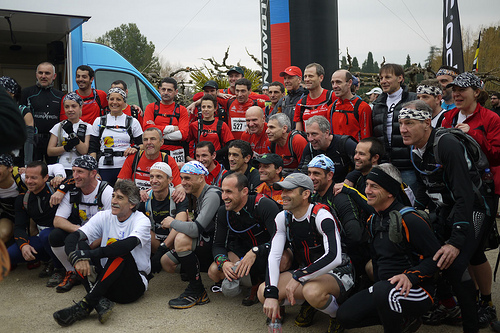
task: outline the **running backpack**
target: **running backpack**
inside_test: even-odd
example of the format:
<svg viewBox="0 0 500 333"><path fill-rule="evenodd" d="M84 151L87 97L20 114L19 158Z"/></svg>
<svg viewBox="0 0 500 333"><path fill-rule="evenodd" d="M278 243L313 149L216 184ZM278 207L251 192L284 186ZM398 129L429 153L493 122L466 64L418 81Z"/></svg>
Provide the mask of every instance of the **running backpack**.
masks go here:
<svg viewBox="0 0 500 333"><path fill-rule="evenodd" d="M102 137L102 135L105 129L114 129L119 128L126 129L127 132L130 138L130 142L133 143L134 137L133 138L132 125L134 117L127 115L126 116L125 126L107 126L107 115L104 115L100 117L99 136L99 141Z"/></svg>
<svg viewBox="0 0 500 333"><path fill-rule="evenodd" d="M232 104L236 99L237 98L230 98L232 99L228 100L226 108L228 113L229 113L230 108ZM253 102L252 106L258 106L258 104L257 100L252 100Z"/></svg>
<svg viewBox="0 0 500 333"><path fill-rule="evenodd" d="M79 211L79 205L82 204L82 193L79 188L75 188L69 192L70 196L69 200L71 205L71 213L70 217L73 223L77 222L81 222ZM84 205L89 206L97 206L99 211L103 210L102 195L104 191L109 184L105 181L101 181L99 185L98 191L96 197L96 202L90 203L83 203ZM81 223L76 223L79 224Z"/></svg>
<svg viewBox="0 0 500 333"><path fill-rule="evenodd" d="M300 100L300 120L303 121L303 115L306 109L313 109L317 108L317 107L325 104L328 106L332 104L332 99L333 91L331 90L327 90L327 93L325 101L319 103L318 105L310 106L307 105L307 101L308 93L303 95L305 96Z"/></svg>
<svg viewBox="0 0 500 333"><path fill-rule="evenodd" d="M29 196L31 192L30 190L27 190L24 195L23 200L23 206L26 211L28 211L28 202ZM53 187L51 186L49 182L46 182L46 184L49 190L51 195L55 192Z"/></svg>
<svg viewBox="0 0 500 333"><path fill-rule="evenodd" d="M216 129L216 133L219 139L220 146L221 148L225 145L224 144L222 136L222 126L224 122L224 121L220 119L216 119L217 121ZM205 135L209 133L208 130L203 129L203 124L201 119L198 119L198 144L200 141L200 136ZM201 141L205 141L206 140L201 140Z"/></svg>
<svg viewBox="0 0 500 333"><path fill-rule="evenodd" d="M288 147L292 157L296 159L297 159L297 155L295 153L293 149L293 137L294 139L295 135L299 135L303 137L307 142L307 136L305 132L304 131L292 130L290 134L290 137L288 141ZM269 148L272 154L276 152L276 142L271 142L271 144ZM308 145L310 145L309 142Z"/></svg>
<svg viewBox="0 0 500 333"><path fill-rule="evenodd" d="M351 113L353 114L357 121L359 121L359 112L358 108L362 101L359 97L353 105L353 110L337 110L335 109L338 99L333 102L330 113L330 121L332 120L334 112L344 113L345 117L347 126L349 123L349 119L348 114ZM333 134L333 129L332 132Z"/></svg>
<svg viewBox="0 0 500 333"><path fill-rule="evenodd" d="M135 182L135 176L137 169L138 163L144 152L144 150L140 150L135 154L134 159L131 166L132 174L132 181ZM160 152L162 159L162 161L168 164L168 159L169 155L168 154L164 152ZM140 170L144 173L148 173L150 172Z"/></svg>
<svg viewBox="0 0 500 333"><path fill-rule="evenodd" d="M165 117L170 119L170 125L174 124L173 123L173 118L176 118L178 122L179 121L180 115L180 107L178 103L175 103L174 108L173 114L169 115L165 114L160 114L160 102L155 102L154 105L154 114L153 112L154 120L153 118L154 122L158 116L160 116Z"/></svg>

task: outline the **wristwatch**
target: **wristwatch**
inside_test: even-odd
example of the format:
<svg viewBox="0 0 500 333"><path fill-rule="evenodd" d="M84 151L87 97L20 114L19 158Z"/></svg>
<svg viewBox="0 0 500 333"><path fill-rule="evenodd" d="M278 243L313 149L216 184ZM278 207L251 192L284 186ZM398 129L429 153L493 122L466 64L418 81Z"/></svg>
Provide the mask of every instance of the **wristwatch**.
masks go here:
<svg viewBox="0 0 500 333"><path fill-rule="evenodd" d="M259 251L259 247L258 246L254 246L253 248L252 246L252 252L257 255Z"/></svg>

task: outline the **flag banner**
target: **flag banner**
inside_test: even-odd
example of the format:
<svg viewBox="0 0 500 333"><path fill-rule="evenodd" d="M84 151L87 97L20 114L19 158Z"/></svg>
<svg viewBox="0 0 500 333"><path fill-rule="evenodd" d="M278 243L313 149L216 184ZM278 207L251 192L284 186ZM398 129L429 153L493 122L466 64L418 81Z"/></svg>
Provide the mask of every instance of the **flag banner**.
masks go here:
<svg viewBox="0 0 500 333"><path fill-rule="evenodd" d="M458 4L458 0L443 0L443 65L451 66L457 68L460 72L464 72L464 66L462 40L460 22Z"/></svg>
<svg viewBox="0 0 500 333"><path fill-rule="evenodd" d="M479 34L477 46L473 62L472 71L474 72L478 72L478 59L480 44L480 40L481 32L479 32Z"/></svg>

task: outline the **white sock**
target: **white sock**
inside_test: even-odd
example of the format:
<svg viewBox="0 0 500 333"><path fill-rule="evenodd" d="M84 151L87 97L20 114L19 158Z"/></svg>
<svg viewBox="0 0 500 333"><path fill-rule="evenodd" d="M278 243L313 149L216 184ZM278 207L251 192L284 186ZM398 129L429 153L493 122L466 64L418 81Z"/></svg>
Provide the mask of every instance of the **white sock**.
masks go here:
<svg viewBox="0 0 500 333"><path fill-rule="evenodd" d="M74 267L72 266L68 260L68 258L64 249L66 247L62 246L60 247L51 247L52 250L55 255L59 260L66 270L67 271L74 271Z"/></svg>
<svg viewBox="0 0 500 333"><path fill-rule="evenodd" d="M337 302L335 297L332 295L330 295L330 298L323 309L317 309L320 311L324 313L325 313L331 317L336 317L337 309L338 311L339 306Z"/></svg>

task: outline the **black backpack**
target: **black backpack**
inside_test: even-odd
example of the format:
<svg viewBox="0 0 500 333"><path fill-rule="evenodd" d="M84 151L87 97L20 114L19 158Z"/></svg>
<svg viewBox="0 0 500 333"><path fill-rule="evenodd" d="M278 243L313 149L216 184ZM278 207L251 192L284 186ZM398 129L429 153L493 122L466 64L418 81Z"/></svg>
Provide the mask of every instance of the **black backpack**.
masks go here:
<svg viewBox="0 0 500 333"><path fill-rule="evenodd" d="M176 118L178 122L179 121L180 115L180 107L178 103L175 103L174 107L174 111L172 115L162 114L159 113L160 109L160 101L159 103L158 101L154 103L154 111L153 116L154 114L154 121L159 116L165 117L170 119L170 124L171 126L173 122L173 118Z"/></svg>
<svg viewBox="0 0 500 333"><path fill-rule="evenodd" d="M218 136L221 149L223 146L224 148L224 144L222 136L222 126L224 122L222 119L216 119L217 123L216 128L216 133ZM200 137L205 134L205 135L209 133L208 131L203 129L203 126L202 119L198 119L198 137L197 144L201 141L206 141L204 140L200 140Z"/></svg>
<svg viewBox="0 0 500 333"><path fill-rule="evenodd" d="M359 97L353 106L353 110L352 111L344 110L337 110L335 109L338 99L334 101L330 113L330 121L332 121L333 113L336 112L343 113L345 116L346 120L346 124L348 124L348 114L351 113L355 116L356 120L359 121L359 112L358 108L362 101ZM332 132L333 134L333 129Z"/></svg>
<svg viewBox="0 0 500 333"><path fill-rule="evenodd" d="M80 189L75 188L69 192L70 196L70 203L72 207L71 214L69 220L76 224L80 224L81 220L79 214L79 205L82 204L82 193ZM101 181L99 185L98 191L96 196L97 202L95 203L83 203L84 205L89 206L97 206L99 211L103 209L102 196L104 191L109 184L105 181Z"/></svg>
<svg viewBox="0 0 500 333"><path fill-rule="evenodd" d="M308 93L304 95L304 96L300 101L300 120L303 121L303 115L306 109L316 109L318 106L326 104L328 106L332 104L332 99L333 91L331 90L327 90L327 95L325 101L322 102L317 105L311 106L307 106L307 101Z"/></svg>
<svg viewBox="0 0 500 333"><path fill-rule="evenodd" d="M130 142L133 143L134 137L133 138L132 125L134 117L127 115L126 116L125 126L107 126L107 115L104 115L100 117L99 136L99 141L102 137L102 135L105 129L117 128L121 128L126 129L127 132L130 138Z"/></svg>
<svg viewBox="0 0 500 333"><path fill-rule="evenodd" d="M292 130L290 134L290 137L288 141L288 147L292 157L296 159L297 159L297 155L295 153L293 149L293 139L295 135L299 135L303 137L307 142L307 136L305 132L304 131ZM276 142L271 142L271 144L269 148L272 154L276 152ZM312 146L311 148L310 146L311 150L312 152Z"/></svg>

